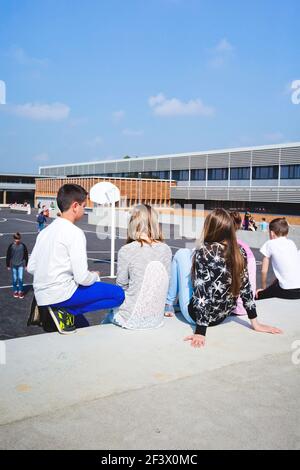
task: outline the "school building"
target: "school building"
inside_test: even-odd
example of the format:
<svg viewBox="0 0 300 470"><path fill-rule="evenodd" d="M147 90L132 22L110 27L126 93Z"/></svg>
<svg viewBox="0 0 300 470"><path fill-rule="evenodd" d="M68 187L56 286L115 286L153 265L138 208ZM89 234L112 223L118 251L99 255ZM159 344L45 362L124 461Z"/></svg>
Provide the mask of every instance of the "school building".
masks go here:
<svg viewBox="0 0 300 470"><path fill-rule="evenodd" d="M300 199L300 142L282 144L218 150L104 161L45 166L39 168L40 179L36 182L36 200L54 196L59 186L65 182L77 182L88 189L97 181L108 180L120 187L123 206L140 201L165 205L176 202L182 204L204 204L207 209L218 206L227 208L248 209L252 211L262 211L273 213L298 214Z"/></svg>
<svg viewBox="0 0 300 470"><path fill-rule="evenodd" d="M37 181L40 175L28 174L4 173L0 173L0 204L5 205L17 202L18 203L23 203L26 201L33 206L34 200L36 179Z"/></svg>

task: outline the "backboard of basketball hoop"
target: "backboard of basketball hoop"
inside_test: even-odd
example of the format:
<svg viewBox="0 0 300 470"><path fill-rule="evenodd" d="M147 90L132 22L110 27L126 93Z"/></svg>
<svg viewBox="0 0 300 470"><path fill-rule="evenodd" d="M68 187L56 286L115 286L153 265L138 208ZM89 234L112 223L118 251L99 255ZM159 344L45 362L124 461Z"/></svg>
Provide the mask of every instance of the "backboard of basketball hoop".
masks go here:
<svg viewBox="0 0 300 470"><path fill-rule="evenodd" d="M90 193L90 200L95 203L100 204L112 204L118 202L120 199L120 192L118 187L113 184L109 182L101 182L96 184L91 188Z"/></svg>

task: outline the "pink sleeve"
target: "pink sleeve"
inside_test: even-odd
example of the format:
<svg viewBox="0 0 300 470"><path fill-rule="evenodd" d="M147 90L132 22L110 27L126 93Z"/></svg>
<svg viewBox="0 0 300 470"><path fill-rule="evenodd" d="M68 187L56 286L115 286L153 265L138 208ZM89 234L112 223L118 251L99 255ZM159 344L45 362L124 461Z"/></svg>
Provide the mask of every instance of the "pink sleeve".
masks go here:
<svg viewBox="0 0 300 470"><path fill-rule="evenodd" d="M245 243L239 240L238 239L238 244L245 250L247 257L248 268L249 278L253 295L255 295L256 289L256 261L253 253L249 246ZM237 307L235 313L238 315L246 315L247 313L243 306L243 302L239 296L237 303Z"/></svg>
<svg viewBox="0 0 300 470"><path fill-rule="evenodd" d="M254 255L251 249L248 244L247 244L244 242L240 240L237 240L238 244L246 251L247 259L252 258L254 258Z"/></svg>

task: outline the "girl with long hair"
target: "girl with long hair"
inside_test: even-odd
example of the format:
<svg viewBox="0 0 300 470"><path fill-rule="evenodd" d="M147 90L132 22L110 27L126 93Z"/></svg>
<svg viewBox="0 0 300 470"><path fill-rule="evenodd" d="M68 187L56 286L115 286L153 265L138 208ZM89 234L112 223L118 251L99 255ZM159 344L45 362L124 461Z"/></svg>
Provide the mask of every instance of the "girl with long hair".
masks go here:
<svg viewBox="0 0 300 470"><path fill-rule="evenodd" d="M159 224L157 212L151 206L140 204L133 208L129 222L127 243L119 250L118 257L117 278L116 283L125 290L125 302L113 312L112 322L124 328L133 329L144 329L160 327L163 323L164 317L164 308L170 277L170 271L172 255L171 249L164 243Z"/></svg>
<svg viewBox="0 0 300 470"><path fill-rule="evenodd" d="M238 299L240 295L254 331L276 334L281 332L278 328L260 324L257 319L256 307L250 285L247 267L247 259L245 251L237 242L235 228L230 214L225 209L215 209L205 218L203 233L203 238L199 246L192 256L192 265L190 281L190 285L192 292L188 302L187 297L189 289L185 291L185 304L180 306L182 312L187 320L196 326L194 334L186 337L184 341L191 341L191 347L204 347L207 327L217 325L234 312ZM177 274L177 280L183 276L187 277L188 254L185 249L185 271ZM173 311L167 304L166 309L166 316ZM169 291L167 301L168 305L171 297ZM177 262L177 268L181 268L182 264ZM176 284L180 291L180 282ZM172 293L174 299L175 288ZM179 301L183 298L182 292Z"/></svg>

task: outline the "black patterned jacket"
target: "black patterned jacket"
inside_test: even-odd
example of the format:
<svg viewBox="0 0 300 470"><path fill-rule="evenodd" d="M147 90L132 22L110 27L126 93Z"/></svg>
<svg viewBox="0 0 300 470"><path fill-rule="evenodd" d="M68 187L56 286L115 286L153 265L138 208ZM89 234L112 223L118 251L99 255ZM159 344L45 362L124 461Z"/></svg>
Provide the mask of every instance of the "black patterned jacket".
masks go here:
<svg viewBox="0 0 300 470"><path fill-rule="evenodd" d="M193 294L188 307L190 315L196 322L196 329L195 334L205 335L207 327L219 323L235 311L238 297L234 297L231 292L231 275L226 266L223 249L223 245L219 243L213 243L211 244L203 244L200 248L195 251L195 276L193 290ZM245 260L245 269L243 270L240 294L245 309L250 320L257 317L256 309L247 269L247 257L244 249L240 246L240 250Z"/></svg>

